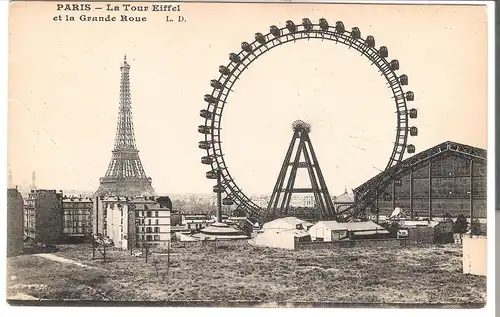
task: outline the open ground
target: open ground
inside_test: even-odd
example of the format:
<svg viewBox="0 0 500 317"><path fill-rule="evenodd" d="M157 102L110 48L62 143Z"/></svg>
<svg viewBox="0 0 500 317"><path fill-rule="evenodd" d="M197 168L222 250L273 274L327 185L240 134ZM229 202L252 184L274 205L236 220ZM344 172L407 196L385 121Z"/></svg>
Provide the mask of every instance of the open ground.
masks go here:
<svg viewBox="0 0 500 317"><path fill-rule="evenodd" d="M372 248L360 247L329 250L309 250L293 251L237 245L217 249L213 247L172 248L167 269L167 255L151 255L146 264L144 258L131 256L129 251L111 250L107 252L108 259L104 264L101 257L92 261L92 248L88 245L62 245L56 255L72 261L65 261L55 257L43 257L35 255L24 255L8 258L7 269L7 298L63 300L160 301L194 301L315 302L362 304L376 303L397 304L480 304L486 302L486 277L462 274L462 246L453 245L399 248Z"/></svg>

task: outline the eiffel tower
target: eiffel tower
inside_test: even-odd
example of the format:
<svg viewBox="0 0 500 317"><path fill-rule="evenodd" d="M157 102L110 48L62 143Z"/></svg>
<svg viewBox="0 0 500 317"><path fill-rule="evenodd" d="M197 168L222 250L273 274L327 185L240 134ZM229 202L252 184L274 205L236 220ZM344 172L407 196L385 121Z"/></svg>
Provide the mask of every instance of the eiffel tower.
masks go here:
<svg viewBox="0 0 500 317"><path fill-rule="evenodd" d="M130 79L129 77L130 67L125 56L122 64L120 68L121 72L120 97L118 121L114 148L112 152L112 157L105 176L100 178L100 185L94 196L106 196L110 195L117 196L134 197L147 195L148 196L154 196L155 192L151 184L151 178L147 177L140 160L135 140L131 108L130 87Z"/></svg>
<svg viewBox="0 0 500 317"><path fill-rule="evenodd" d="M276 218L290 213L290 207L291 197L293 193L311 193L314 195L316 216L324 220L335 219L335 209L329 193L314 150L309 135L311 129L310 125L300 120L296 120L292 125L294 133L287 152L271 197L267 209L269 217ZM295 184L298 168L306 168L309 176L311 188L295 188ZM301 161L301 156L303 156L305 161ZM294 155L294 148L296 150Z"/></svg>

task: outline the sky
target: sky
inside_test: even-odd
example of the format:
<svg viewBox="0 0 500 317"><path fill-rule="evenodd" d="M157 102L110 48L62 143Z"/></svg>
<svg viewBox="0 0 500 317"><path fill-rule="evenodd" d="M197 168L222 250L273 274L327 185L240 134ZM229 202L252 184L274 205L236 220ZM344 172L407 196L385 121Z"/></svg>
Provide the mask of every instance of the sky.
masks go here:
<svg viewBox="0 0 500 317"><path fill-rule="evenodd" d="M363 37L374 35L377 46L388 46L390 59L400 60L399 74L408 74L409 82L405 89L415 92L415 101L408 105L418 109L420 117L409 124L419 127L419 136L409 139L418 152L448 140L487 149L487 16L485 6L300 4L217 4L183 3L180 9L187 23L165 23L166 12L134 13L147 16L148 22L136 23L54 22L53 17L58 14L53 3L17 3L10 5L8 144L8 163L14 184L28 186L31 182L32 172L36 171L36 185L41 188L95 191L110 162L117 122L120 73L119 67L125 53L130 64L132 108L137 144L145 171L153 180L153 186L159 193L210 193L213 182L205 178L206 166L199 162L205 152L196 146L203 136L197 132L197 126L204 123L198 112L207 106L202 97L211 91L210 80L218 77L218 65L227 64L229 52L239 52L241 41L251 42L256 32L267 33L270 25L282 27L289 18L299 23L304 16L316 21L324 17L332 24L341 19L347 28L359 27ZM292 135L291 123L300 118L312 125L311 138L331 195L341 194L345 187L353 189L384 168L392 150L396 125L395 108L390 89L375 67L357 52L342 45L326 41L298 41L277 48L263 55L238 80L224 110L222 122L222 147L229 170L238 185L248 194L270 194ZM73 12L72 15L101 15L105 12Z"/></svg>

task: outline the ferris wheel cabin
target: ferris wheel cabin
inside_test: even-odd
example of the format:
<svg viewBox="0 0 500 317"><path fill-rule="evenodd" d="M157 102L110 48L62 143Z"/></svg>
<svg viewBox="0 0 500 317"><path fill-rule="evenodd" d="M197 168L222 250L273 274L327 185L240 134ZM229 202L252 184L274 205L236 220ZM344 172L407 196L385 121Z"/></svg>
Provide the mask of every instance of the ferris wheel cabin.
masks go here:
<svg viewBox="0 0 500 317"><path fill-rule="evenodd" d="M209 110L203 109L201 110L200 111L200 117L202 117L206 119L212 119L212 112L207 111Z"/></svg>
<svg viewBox="0 0 500 317"><path fill-rule="evenodd" d="M206 173L206 178L209 179L217 179L218 177L218 173L216 171L212 170L207 172Z"/></svg>
<svg viewBox="0 0 500 317"><path fill-rule="evenodd" d="M201 163L206 165L210 165L214 162L213 161L212 157L208 156L203 156L201 159Z"/></svg>
<svg viewBox="0 0 500 317"><path fill-rule="evenodd" d="M210 134L212 130L212 128L208 126L207 126L202 125L198 126L198 132L202 134Z"/></svg>

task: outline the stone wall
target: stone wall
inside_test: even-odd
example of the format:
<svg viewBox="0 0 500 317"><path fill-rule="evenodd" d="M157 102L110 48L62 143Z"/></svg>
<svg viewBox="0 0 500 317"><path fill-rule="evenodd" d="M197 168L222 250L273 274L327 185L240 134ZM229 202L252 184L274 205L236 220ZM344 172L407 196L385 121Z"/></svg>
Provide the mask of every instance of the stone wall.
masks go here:
<svg viewBox="0 0 500 317"><path fill-rule="evenodd" d="M249 239L237 239L233 240L210 240L188 241L171 241L171 248L212 248L237 247L249 244Z"/></svg>

